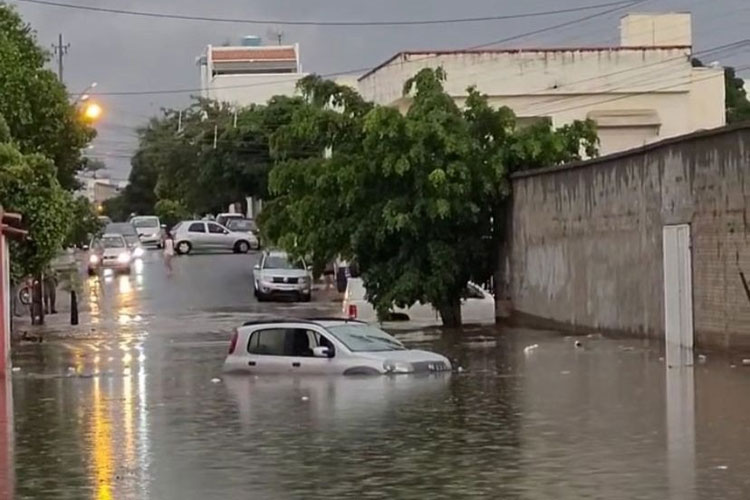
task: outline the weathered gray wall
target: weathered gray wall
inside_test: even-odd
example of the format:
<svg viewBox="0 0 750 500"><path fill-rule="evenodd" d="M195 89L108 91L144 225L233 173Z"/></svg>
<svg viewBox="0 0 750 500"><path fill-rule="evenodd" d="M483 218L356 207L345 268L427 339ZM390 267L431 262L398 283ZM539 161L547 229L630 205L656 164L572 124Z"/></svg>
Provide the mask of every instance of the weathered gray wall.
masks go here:
<svg viewBox="0 0 750 500"><path fill-rule="evenodd" d="M750 277L750 125L698 133L621 154L576 165L521 174L513 177L513 208L510 250L510 294L515 312L569 324L651 336L664 335L663 300L662 227L667 224L690 223L692 231L693 282L696 341L701 347L750 348L750 304L738 273L742 270Z"/></svg>

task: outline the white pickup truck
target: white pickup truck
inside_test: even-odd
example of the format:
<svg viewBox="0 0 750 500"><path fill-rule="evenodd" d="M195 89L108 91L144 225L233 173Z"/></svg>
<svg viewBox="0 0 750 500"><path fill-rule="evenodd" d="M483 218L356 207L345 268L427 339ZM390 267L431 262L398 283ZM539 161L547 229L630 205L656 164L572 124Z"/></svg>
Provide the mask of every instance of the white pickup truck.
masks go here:
<svg viewBox="0 0 750 500"><path fill-rule="evenodd" d="M493 296L473 283L469 283L467 287L467 297L462 300L461 311L463 324L495 324L495 302ZM342 312L345 317L367 322L377 322L377 315L373 305L365 299L366 291L361 278L349 278L342 305ZM393 317L398 321L407 321L421 326L440 325L441 322L438 311L429 304L417 303L408 308L393 308Z"/></svg>

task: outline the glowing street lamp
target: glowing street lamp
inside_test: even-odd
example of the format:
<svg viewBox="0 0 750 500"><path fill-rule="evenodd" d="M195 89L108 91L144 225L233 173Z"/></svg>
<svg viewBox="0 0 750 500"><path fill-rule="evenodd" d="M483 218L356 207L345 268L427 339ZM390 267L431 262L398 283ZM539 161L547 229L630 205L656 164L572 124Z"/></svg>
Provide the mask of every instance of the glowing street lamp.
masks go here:
<svg viewBox="0 0 750 500"><path fill-rule="evenodd" d="M101 106L94 102L90 102L85 105L83 112L83 114L88 120L95 121L101 117L103 111Z"/></svg>

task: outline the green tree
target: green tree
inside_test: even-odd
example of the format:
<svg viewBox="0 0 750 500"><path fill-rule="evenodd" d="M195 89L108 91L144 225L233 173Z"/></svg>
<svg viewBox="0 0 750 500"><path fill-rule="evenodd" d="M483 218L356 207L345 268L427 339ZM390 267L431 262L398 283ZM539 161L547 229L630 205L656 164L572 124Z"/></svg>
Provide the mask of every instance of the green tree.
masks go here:
<svg viewBox="0 0 750 500"><path fill-rule="evenodd" d="M592 123L576 123L555 131L547 121L525 129L516 127L512 110L490 108L486 98L471 88L463 111L443 89L444 71L425 69L405 83L404 94L412 103L405 116L394 109L367 104L351 89L310 77L300 84L307 104L295 111L291 124L281 127L272 139L278 161L270 175L270 190L275 197L261 213L261 226L266 236L294 253L311 256L315 262L326 261L339 254L359 262L368 297L382 315L395 305L404 307L419 302L435 305L445 325L454 326L461 323L460 304L470 280L481 282L493 274L500 234L497 230L498 211L509 193L509 176L512 171L541 164L550 165L596 154L596 137ZM318 154L301 158L284 152L301 148Z"/></svg>
<svg viewBox="0 0 750 500"><path fill-rule="evenodd" d="M28 231L28 239L23 242L11 242L11 277L15 282L24 275L41 273L61 248L69 232L73 213L71 195L60 186L53 163L40 155L23 155L12 144L0 144L0 198L5 209L21 213L24 219L24 224Z"/></svg>
<svg viewBox="0 0 750 500"><path fill-rule="evenodd" d="M0 114L4 117L14 143L22 153L39 153L51 159L55 165L58 179L64 188L71 189L77 187L75 175L81 166L81 149L95 136L95 131L87 125L74 105L70 103L65 86L57 78L55 74L44 68L49 55L39 47L34 34L29 25L24 22L11 6L0 2L0 97Z"/></svg>
<svg viewBox="0 0 750 500"><path fill-rule="evenodd" d="M177 223L190 217L190 214L186 208L179 202L172 200L168 200L159 200L155 206L155 213L160 219L162 224L164 224L169 228L173 227Z"/></svg>
<svg viewBox="0 0 750 500"><path fill-rule="evenodd" d="M88 244L91 237L99 232L102 228L102 224L98 217L96 208L85 196L79 196L72 201L71 208L71 217L70 228L64 242L64 246L69 247L74 246L81 247Z"/></svg>

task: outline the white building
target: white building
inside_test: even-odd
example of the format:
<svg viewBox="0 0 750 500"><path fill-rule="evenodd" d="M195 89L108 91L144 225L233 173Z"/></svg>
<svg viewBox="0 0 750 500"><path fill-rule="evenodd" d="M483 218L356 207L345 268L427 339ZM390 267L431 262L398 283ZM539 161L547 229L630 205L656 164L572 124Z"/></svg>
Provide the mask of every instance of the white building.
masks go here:
<svg viewBox="0 0 750 500"><path fill-rule="evenodd" d="M201 93L202 97L242 106L253 104L264 104L275 95L295 95L297 81L304 76L301 69L298 45L261 46L259 37L249 36L244 38L241 46L227 46L217 47L208 45L204 54L197 60L201 73Z"/></svg>
<svg viewBox="0 0 750 500"><path fill-rule="evenodd" d="M588 117L598 123L602 155L674 136L725 125L723 68L693 68L690 61L692 53L691 14L630 14L621 19L619 47L540 48L500 50L420 51L401 52L359 78L359 90L366 99L406 111L411 99L402 94L404 82L424 67L443 67L447 74L446 90L459 104L465 100L467 87L474 86L488 97L493 106L509 106L523 120L550 117L555 127Z"/></svg>
<svg viewBox="0 0 750 500"><path fill-rule="evenodd" d="M119 194L122 188L122 183L118 181L114 181L108 178L79 177L79 180L82 184L82 189L78 192L87 198L93 204L98 205L109 199L113 198Z"/></svg>

